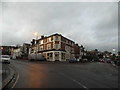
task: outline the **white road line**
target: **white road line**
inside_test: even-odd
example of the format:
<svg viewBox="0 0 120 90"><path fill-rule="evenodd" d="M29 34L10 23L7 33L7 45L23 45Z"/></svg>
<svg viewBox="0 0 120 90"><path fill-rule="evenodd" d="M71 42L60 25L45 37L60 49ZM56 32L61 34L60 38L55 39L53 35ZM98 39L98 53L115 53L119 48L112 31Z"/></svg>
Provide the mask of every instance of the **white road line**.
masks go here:
<svg viewBox="0 0 120 90"><path fill-rule="evenodd" d="M70 79L76 83L81 86L87 90L89 90L86 86L82 84L78 81L68 76L63 73L60 73L60 74L65 76L66 77Z"/></svg>
<svg viewBox="0 0 120 90"><path fill-rule="evenodd" d="M19 79L19 75L18 73L17 78L14 84L13 84L12 88L14 88L17 83Z"/></svg>

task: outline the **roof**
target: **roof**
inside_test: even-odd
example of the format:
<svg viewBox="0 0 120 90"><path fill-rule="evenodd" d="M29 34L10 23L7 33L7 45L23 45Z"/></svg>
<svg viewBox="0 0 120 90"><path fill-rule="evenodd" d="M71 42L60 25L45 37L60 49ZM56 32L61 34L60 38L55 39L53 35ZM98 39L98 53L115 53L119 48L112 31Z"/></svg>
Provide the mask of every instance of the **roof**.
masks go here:
<svg viewBox="0 0 120 90"><path fill-rule="evenodd" d="M57 34L48 35L50 36L45 36L43 39L51 37L52 36L56 36L57 35L62 37L74 43L76 43L72 40L71 40L60 34L56 33ZM42 40L42 39L41 37L40 39L37 40Z"/></svg>
<svg viewBox="0 0 120 90"><path fill-rule="evenodd" d="M23 45L29 45L29 46L31 45L27 43L23 43Z"/></svg>

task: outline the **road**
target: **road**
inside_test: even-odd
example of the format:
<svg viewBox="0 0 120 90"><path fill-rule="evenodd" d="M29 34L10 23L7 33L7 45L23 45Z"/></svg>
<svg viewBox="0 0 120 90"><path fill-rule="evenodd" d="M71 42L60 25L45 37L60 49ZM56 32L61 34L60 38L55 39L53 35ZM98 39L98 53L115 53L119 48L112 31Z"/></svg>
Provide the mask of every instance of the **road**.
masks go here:
<svg viewBox="0 0 120 90"><path fill-rule="evenodd" d="M88 90L88 88L118 88L118 73L117 69L112 66L112 65L105 63L78 63L80 64L61 63L55 62L57 63L47 62L25 62L16 60L12 60L10 65L14 67L16 70L18 74L16 78L16 80L14 84L13 83L13 88L84 88Z"/></svg>

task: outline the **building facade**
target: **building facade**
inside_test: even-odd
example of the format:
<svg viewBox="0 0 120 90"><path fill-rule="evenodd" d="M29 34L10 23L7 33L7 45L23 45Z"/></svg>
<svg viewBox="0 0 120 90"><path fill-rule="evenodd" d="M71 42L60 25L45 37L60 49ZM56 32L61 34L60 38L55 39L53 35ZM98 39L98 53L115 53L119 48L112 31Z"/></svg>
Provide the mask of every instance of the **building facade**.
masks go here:
<svg viewBox="0 0 120 90"><path fill-rule="evenodd" d="M28 57L29 52L30 44L27 43L23 43L23 44L20 49L21 49L22 57Z"/></svg>
<svg viewBox="0 0 120 90"><path fill-rule="evenodd" d="M20 58L21 59L28 59L29 50L30 44L25 43L24 42L22 46L16 46L11 48L11 57L14 59Z"/></svg>
<svg viewBox="0 0 120 90"><path fill-rule="evenodd" d="M30 51L29 54L34 54L32 53L37 54L41 54L49 61L66 61L73 57L74 57L74 44L76 43L71 40L65 37L60 34L54 34L46 37L42 36L41 37L41 38L37 40L35 40L33 39L31 43L32 43L32 44L29 51Z"/></svg>
<svg viewBox="0 0 120 90"><path fill-rule="evenodd" d="M0 49L2 53L0 54L5 55L11 55L11 48L13 48L13 46L0 46Z"/></svg>
<svg viewBox="0 0 120 90"><path fill-rule="evenodd" d="M11 49L11 55L12 59L16 59L20 57L21 57L22 53L20 47L15 47Z"/></svg>
<svg viewBox="0 0 120 90"><path fill-rule="evenodd" d="M76 59L80 59L80 46L78 44L74 44L74 54Z"/></svg>

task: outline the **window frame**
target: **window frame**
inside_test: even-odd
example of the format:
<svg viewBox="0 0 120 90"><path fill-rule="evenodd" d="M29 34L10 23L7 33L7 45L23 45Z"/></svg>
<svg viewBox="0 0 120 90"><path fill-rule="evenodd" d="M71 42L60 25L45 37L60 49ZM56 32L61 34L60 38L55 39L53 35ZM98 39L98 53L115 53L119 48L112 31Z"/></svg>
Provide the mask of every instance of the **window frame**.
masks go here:
<svg viewBox="0 0 120 90"><path fill-rule="evenodd" d="M55 37L55 41L59 41L59 36L57 34Z"/></svg>

